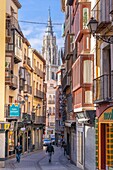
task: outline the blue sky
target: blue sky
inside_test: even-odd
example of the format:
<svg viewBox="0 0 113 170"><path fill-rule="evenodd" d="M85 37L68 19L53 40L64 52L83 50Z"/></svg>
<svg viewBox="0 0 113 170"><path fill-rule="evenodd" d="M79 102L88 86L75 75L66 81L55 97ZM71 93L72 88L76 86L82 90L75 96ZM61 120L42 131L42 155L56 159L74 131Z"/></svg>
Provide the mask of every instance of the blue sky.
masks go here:
<svg viewBox="0 0 113 170"><path fill-rule="evenodd" d="M20 4L21 2L22 7L23 8L19 9L19 20L25 21L40 22L47 22L48 16L48 10L50 6L51 14L51 18L53 23L63 23L64 21L64 15L61 11L61 7L60 0L23 0L19 0ZM25 36L29 41L32 47L36 49L41 52L42 43L42 39L45 31L46 29L46 25L40 25L21 23L20 21L20 25L23 32ZM63 46L63 39L61 36L61 26L59 26L53 25L53 29L55 36L56 34L57 40L57 44L59 48Z"/></svg>

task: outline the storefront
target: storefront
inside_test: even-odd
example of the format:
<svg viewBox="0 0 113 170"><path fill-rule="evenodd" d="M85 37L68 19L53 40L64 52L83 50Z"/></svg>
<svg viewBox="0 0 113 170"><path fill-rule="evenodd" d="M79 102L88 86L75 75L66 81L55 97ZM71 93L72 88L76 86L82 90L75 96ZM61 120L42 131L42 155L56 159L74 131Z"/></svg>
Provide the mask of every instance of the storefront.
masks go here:
<svg viewBox="0 0 113 170"><path fill-rule="evenodd" d="M8 137L8 144L9 156L15 154L15 138L14 131L13 130L9 130Z"/></svg>
<svg viewBox="0 0 113 170"><path fill-rule="evenodd" d="M113 107L110 107L103 111L103 112L100 117L96 119L96 125L95 123L96 131L96 161L97 169L112 170L113 170Z"/></svg>

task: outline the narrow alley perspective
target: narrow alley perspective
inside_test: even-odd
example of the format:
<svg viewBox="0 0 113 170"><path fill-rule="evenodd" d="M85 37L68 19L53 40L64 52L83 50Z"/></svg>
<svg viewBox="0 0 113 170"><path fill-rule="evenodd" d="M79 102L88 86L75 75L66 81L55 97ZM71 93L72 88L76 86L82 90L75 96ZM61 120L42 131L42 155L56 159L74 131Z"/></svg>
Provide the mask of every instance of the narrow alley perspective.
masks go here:
<svg viewBox="0 0 113 170"><path fill-rule="evenodd" d="M6 163L6 167L2 169L1 167L0 170L27 170L25 169L32 170L81 170L75 166L76 165L71 164L67 157L65 156L64 156L63 152L63 148L59 147L55 147L55 152L52 157L52 161L50 164L48 160L49 160L48 154L45 151L45 147L44 150L40 150L36 152L27 154L22 156L21 162L20 163L16 162L16 160L15 158L7 161Z"/></svg>
<svg viewBox="0 0 113 170"><path fill-rule="evenodd" d="M0 0L0 170L113 170L113 0Z"/></svg>

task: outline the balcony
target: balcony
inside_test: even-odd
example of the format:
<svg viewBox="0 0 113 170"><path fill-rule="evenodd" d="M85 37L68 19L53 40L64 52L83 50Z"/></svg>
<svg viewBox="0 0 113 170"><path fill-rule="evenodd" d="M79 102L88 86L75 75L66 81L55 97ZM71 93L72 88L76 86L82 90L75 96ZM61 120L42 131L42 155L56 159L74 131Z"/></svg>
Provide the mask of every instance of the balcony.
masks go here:
<svg viewBox="0 0 113 170"><path fill-rule="evenodd" d="M31 63L30 58L25 55L24 56L24 66L26 67L28 67L26 66L31 67Z"/></svg>
<svg viewBox="0 0 113 170"><path fill-rule="evenodd" d="M108 1L106 6L105 2L103 2L100 0L99 0L93 8L92 10L92 14L94 18L98 21L98 25L97 32L98 33L106 28L110 23L110 15L108 14L112 13L113 9L113 5L112 4L113 2L112 1ZM109 5L110 8L108 8Z"/></svg>
<svg viewBox="0 0 113 170"><path fill-rule="evenodd" d="M25 124L31 123L31 115L27 113L22 113L22 117L23 123L27 123Z"/></svg>
<svg viewBox="0 0 113 170"><path fill-rule="evenodd" d="M11 39L11 19L8 15L6 18L6 43L9 43Z"/></svg>
<svg viewBox="0 0 113 170"><path fill-rule="evenodd" d="M31 115L31 119L34 123L35 121L35 116L36 118L35 113L36 112L32 112Z"/></svg>
<svg viewBox="0 0 113 170"><path fill-rule="evenodd" d="M11 73L13 71L9 70L6 69L5 72L5 84L8 85L9 85L9 87L13 90L17 89L18 87L18 77Z"/></svg>
<svg viewBox="0 0 113 170"><path fill-rule="evenodd" d="M69 60L70 56L73 55L73 46L72 48L73 44L73 36L75 35L71 34L67 34L65 41L65 60Z"/></svg>
<svg viewBox="0 0 113 170"><path fill-rule="evenodd" d="M11 18L11 27L16 29L20 32L21 32L21 28L20 27L17 19L13 16Z"/></svg>
<svg viewBox="0 0 113 170"><path fill-rule="evenodd" d="M14 45L12 43L8 43L7 45L6 43L6 49L5 47L6 52L9 52L7 53L12 52L13 54L14 50Z"/></svg>
<svg viewBox="0 0 113 170"><path fill-rule="evenodd" d="M48 104L55 104L55 101L53 100L48 100Z"/></svg>
<svg viewBox="0 0 113 170"><path fill-rule="evenodd" d="M32 94L32 87L30 85L26 84L24 86L24 93L27 93Z"/></svg>
<svg viewBox="0 0 113 170"><path fill-rule="evenodd" d="M5 115L5 119L6 118L10 117L10 107L9 106L11 105L5 105L5 110L4 108L5 113L4 117Z"/></svg>
<svg viewBox="0 0 113 170"><path fill-rule="evenodd" d="M113 100L113 73L109 74L106 74L99 77L95 79L94 80L94 103L108 102L112 100Z"/></svg>
<svg viewBox="0 0 113 170"><path fill-rule="evenodd" d="M44 93L41 91L37 89L35 89L34 95L35 97L43 99L44 97Z"/></svg>
<svg viewBox="0 0 113 170"><path fill-rule="evenodd" d="M22 49L18 47L15 45L14 50L14 60L15 64L17 64L22 61Z"/></svg>
<svg viewBox="0 0 113 170"><path fill-rule="evenodd" d="M62 81L62 85L63 91L67 91L66 90L70 85L70 77L66 74L63 79Z"/></svg>
<svg viewBox="0 0 113 170"><path fill-rule="evenodd" d="M75 0L67 0L67 5L72 6L74 1Z"/></svg>
<svg viewBox="0 0 113 170"><path fill-rule="evenodd" d="M25 81L26 80L25 75L25 68L24 67L20 67L19 72L19 78L24 80Z"/></svg>
<svg viewBox="0 0 113 170"><path fill-rule="evenodd" d="M44 116L35 116L35 123L38 124L45 124L46 120L46 117Z"/></svg>
<svg viewBox="0 0 113 170"><path fill-rule="evenodd" d="M43 71L40 70L40 78L43 78Z"/></svg>
<svg viewBox="0 0 113 170"><path fill-rule="evenodd" d="M36 76L40 76L40 70L36 65L35 68L35 73L38 75Z"/></svg>

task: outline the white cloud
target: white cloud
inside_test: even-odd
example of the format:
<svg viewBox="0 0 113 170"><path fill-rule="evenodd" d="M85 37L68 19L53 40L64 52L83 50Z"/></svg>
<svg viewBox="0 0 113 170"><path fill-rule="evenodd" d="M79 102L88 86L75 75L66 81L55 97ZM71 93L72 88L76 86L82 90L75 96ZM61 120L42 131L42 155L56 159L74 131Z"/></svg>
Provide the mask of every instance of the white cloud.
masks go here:
<svg viewBox="0 0 113 170"><path fill-rule="evenodd" d="M36 50L41 51L42 48L43 38L44 35L46 30L46 26L41 25L43 26L37 25L31 25L33 26L26 24L28 25L25 25L21 24L22 31L24 35L29 41L32 47L33 48L38 49ZM61 36L61 26L60 26L53 28L54 34L55 36L56 34L57 40L56 40L58 47L59 48L64 46L63 39Z"/></svg>

